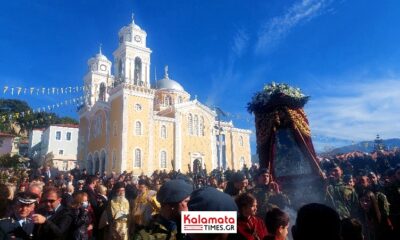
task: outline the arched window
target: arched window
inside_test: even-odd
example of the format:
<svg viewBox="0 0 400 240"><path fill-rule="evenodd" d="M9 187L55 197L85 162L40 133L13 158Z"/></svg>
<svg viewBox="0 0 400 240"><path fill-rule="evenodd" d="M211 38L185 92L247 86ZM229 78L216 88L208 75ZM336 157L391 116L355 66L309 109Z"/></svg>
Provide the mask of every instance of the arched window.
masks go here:
<svg viewBox="0 0 400 240"><path fill-rule="evenodd" d="M188 122L189 134L192 135L193 135L193 118L192 114L189 114L188 118Z"/></svg>
<svg viewBox="0 0 400 240"><path fill-rule="evenodd" d="M117 123L118 122L114 121L113 126L113 136L117 136Z"/></svg>
<svg viewBox="0 0 400 240"><path fill-rule="evenodd" d="M116 165L116 153L114 149L112 152L112 169L115 169Z"/></svg>
<svg viewBox="0 0 400 240"><path fill-rule="evenodd" d="M160 156L160 168L167 168L167 158L166 153L165 151L161 151Z"/></svg>
<svg viewBox="0 0 400 240"><path fill-rule="evenodd" d="M200 119L199 129L200 127L199 131L200 129L200 136L204 136L204 117L201 116Z"/></svg>
<svg viewBox="0 0 400 240"><path fill-rule="evenodd" d="M107 169L106 164L106 154L104 150L101 152L100 159L100 174L101 174Z"/></svg>
<svg viewBox="0 0 400 240"><path fill-rule="evenodd" d="M193 122L194 128L194 133L197 137L199 134L199 124L198 117L196 114L194 117L194 124Z"/></svg>
<svg viewBox="0 0 400 240"><path fill-rule="evenodd" d="M178 99L178 103L182 103L183 101L183 100L182 96L179 96Z"/></svg>
<svg viewBox="0 0 400 240"><path fill-rule="evenodd" d="M135 134L139 136L140 134L141 136L142 130L142 125L140 121L136 121L135 126Z"/></svg>
<svg viewBox="0 0 400 240"><path fill-rule="evenodd" d="M162 125L161 128L161 134L160 132L161 138L165 139L167 134L166 126L164 125Z"/></svg>
<svg viewBox="0 0 400 240"><path fill-rule="evenodd" d="M99 97L99 101L106 101L106 87L104 82L100 84Z"/></svg>
<svg viewBox="0 0 400 240"><path fill-rule="evenodd" d="M172 100L170 96L168 94L166 97L165 95L164 102L165 107L166 106L170 106L172 104Z"/></svg>
<svg viewBox="0 0 400 240"><path fill-rule="evenodd" d="M118 73L120 78L123 78L124 76L123 66L122 59L120 59L118 63Z"/></svg>
<svg viewBox="0 0 400 240"><path fill-rule="evenodd" d="M139 149L135 149L134 163L134 167L136 168L140 168L141 166L141 150Z"/></svg>
<svg viewBox="0 0 400 240"><path fill-rule="evenodd" d="M239 142L240 146L243 146L243 138L241 135L239 138Z"/></svg>
<svg viewBox="0 0 400 240"><path fill-rule="evenodd" d="M241 169L244 167L245 163L245 158L242 156L240 159L240 164L239 162L240 166L240 170Z"/></svg>
<svg viewBox="0 0 400 240"><path fill-rule="evenodd" d="M94 162L94 171L91 173L94 174L97 172L99 172L100 168L100 161L98 152L95 153Z"/></svg>
<svg viewBox="0 0 400 240"><path fill-rule="evenodd" d="M134 77L134 85L137 85L142 86L143 84L141 77L142 75L142 62L140 58L138 57L136 57L135 60Z"/></svg>
<svg viewBox="0 0 400 240"><path fill-rule="evenodd" d="M91 174L93 170L93 165L92 156L90 153L88 156L87 164L88 172Z"/></svg>

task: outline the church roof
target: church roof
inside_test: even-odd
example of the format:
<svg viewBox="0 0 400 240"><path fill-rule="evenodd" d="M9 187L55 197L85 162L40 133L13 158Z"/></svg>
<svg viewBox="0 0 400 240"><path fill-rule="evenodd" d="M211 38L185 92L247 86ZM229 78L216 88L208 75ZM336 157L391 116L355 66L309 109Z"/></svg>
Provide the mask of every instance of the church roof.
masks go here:
<svg viewBox="0 0 400 240"><path fill-rule="evenodd" d="M95 58L98 59L108 61L107 57L100 52L101 53L96 54Z"/></svg>
<svg viewBox="0 0 400 240"><path fill-rule="evenodd" d="M173 90L184 91L184 89L179 83L174 80L170 79L168 75L168 66L166 66L165 69L165 75L163 79L157 81L155 87L157 89L168 89Z"/></svg>
<svg viewBox="0 0 400 240"><path fill-rule="evenodd" d="M168 78L163 78L165 79L157 80L155 88L158 89L170 89L175 90L184 91L183 87L177 82L173 80Z"/></svg>

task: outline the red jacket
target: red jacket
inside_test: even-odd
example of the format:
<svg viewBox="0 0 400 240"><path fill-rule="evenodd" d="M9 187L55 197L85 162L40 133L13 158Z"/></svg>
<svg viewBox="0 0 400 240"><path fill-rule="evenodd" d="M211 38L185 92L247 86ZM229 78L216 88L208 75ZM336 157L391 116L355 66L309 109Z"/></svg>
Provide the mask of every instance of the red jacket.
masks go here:
<svg viewBox="0 0 400 240"><path fill-rule="evenodd" d="M238 234L242 235L244 237L249 240L262 240L267 234L267 230L263 220L260 218L256 216L251 216L250 218L240 217L238 219L238 224L237 228Z"/></svg>

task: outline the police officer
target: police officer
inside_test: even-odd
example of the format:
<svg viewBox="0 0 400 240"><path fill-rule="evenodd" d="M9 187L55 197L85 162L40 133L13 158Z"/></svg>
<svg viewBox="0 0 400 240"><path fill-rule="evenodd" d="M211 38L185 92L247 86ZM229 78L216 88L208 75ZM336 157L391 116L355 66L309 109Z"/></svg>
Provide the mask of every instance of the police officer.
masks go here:
<svg viewBox="0 0 400 240"><path fill-rule="evenodd" d="M14 204L14 210L11 217L5 218L0 220L0 228L7 234L8 238L13 239L33 239L33 233L34 223L32 222L31 215L35 208L35 204L37 201L38 196L32 193L19 193L16 197Z"/></svg>
<svg viewBox="0 0 400 240"><path fill-rule="evenodd" d="M182 211L188 211L188 203L190 199L190 195L193 190L193 186L184 181L179 179L171 180L163 184L157 194L157 200L161 205L160 211L145 229L140 230L134 239L143 239L141 240L154 239L167 240L184 239L184 236L181 232L180 221L180 215Z"/></svg>

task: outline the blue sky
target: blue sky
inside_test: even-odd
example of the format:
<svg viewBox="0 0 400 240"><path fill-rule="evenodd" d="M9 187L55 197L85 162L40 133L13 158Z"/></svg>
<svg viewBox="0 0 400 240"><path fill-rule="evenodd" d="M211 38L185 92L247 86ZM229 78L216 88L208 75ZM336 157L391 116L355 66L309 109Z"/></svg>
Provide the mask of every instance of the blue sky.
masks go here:
<svg viewBox="0 0 400 240"><path fill-rule="evenodd" d="M102 42L104 54L110 59L118 44L117 34L120 28L130 23L132 11L135 15L135 22L148 33L147 44L153 51L151 56L152 76L154 80L154 68L157 68L157 77L161 78L164 65L169 64L169 76L181 83L187 91L204 103L215 105L236 116L232 119L237 127L254 129L253 119L245 109L253 94L271 81L288 83L302 89L311 99L306 108L317 148L334 145L336 141L323 139L328 137L353 141L373 139L378 132L384 138L400 137L400 109L398 105L400 97L400 27L400 2L393 0L377 1L353 0L296 0L292 1L272 0L247 1L243 0L146 0L138 1L126 0L110 1L88 0L83 1L51 0L18 0L14 1L3 1L0 11L0 86L21 87L61 87L80 85L87 70L87 60L98 52L98 46ZM75 96L18 96L19 99L28 100L33 107L44 107ZM58 108L57 113L76 117L75 109L71 106ZM5 95L0 90L0 97L12 98L9 92Z"/></svg>

